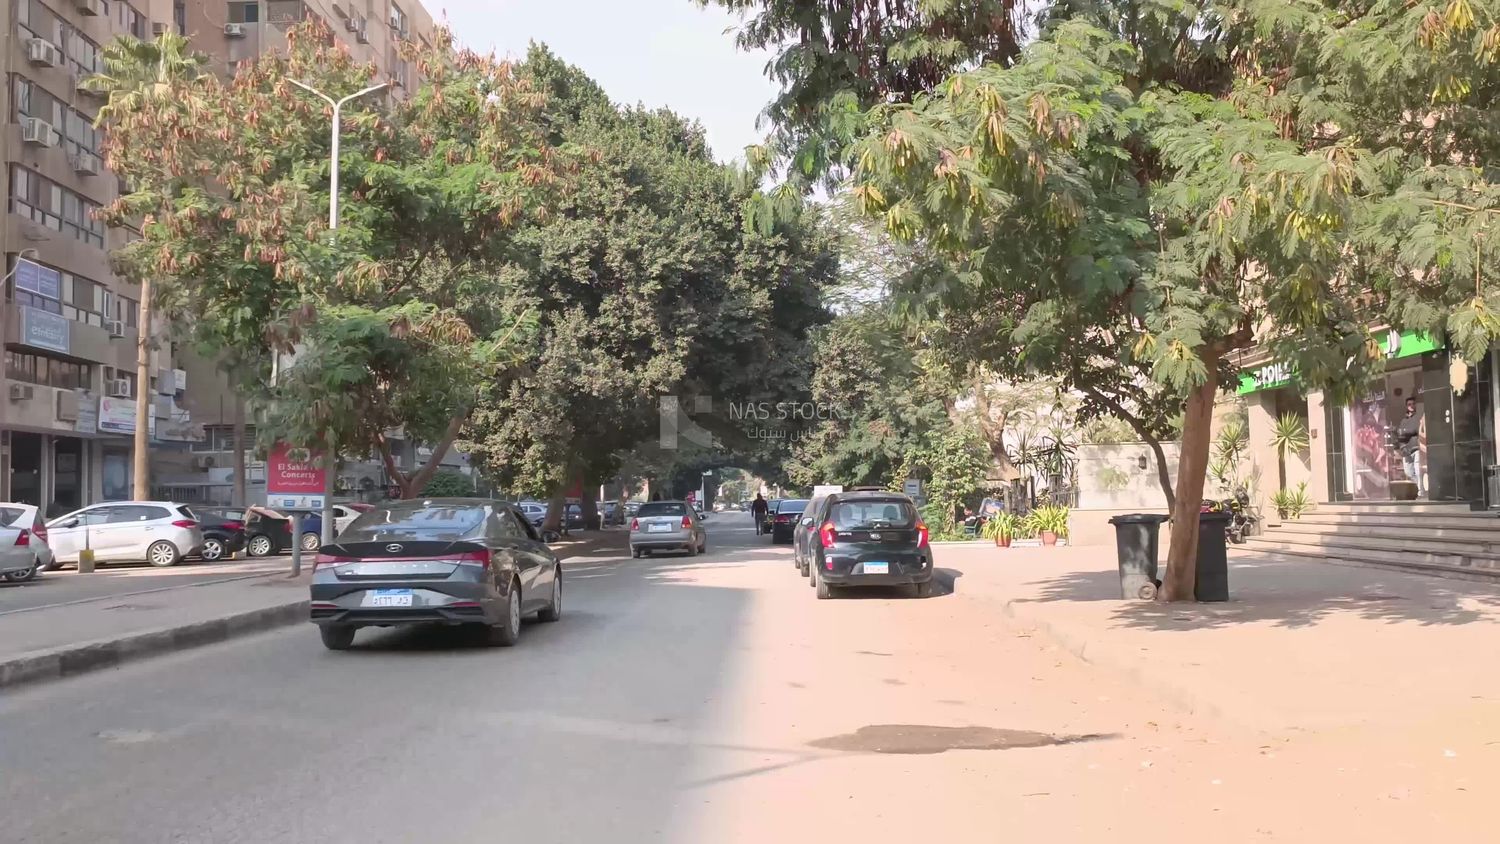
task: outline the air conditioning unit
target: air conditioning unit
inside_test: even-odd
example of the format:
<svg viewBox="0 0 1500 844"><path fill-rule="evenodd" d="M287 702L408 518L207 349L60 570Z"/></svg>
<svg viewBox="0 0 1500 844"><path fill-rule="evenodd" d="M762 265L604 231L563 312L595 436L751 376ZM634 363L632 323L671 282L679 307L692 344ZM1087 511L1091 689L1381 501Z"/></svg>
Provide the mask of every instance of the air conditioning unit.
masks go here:
<svg viewBox="0 0 1500 844"><path fill-rule="evenodd" d="M60 50L54 45L42 38L32 38L27 41L27 59L33 64L49 67L56 67L62 63L62 56Z"/></svg>
<svg viewBox="0 0 1500 844"><path fill-rule="evenodd" d="M407 73L405 67L401 66L396 69L393 75L394 84L398 87L405 88L407 85Z"/></svg>
<svg viewBox="0 0 1500 844"><path fill-rule="evenodd" d="M81 152L73 157L72 164L73 170L80 175L98 175L100 168L100 159L97 155L87 152Z"/></svg>
<svg viewBox="0 0 1500 844"><path fill-rule="evenodd" d="M107 392L110 397L121 398L131 398L131 387L129 379L114 379L107 384Z"/></svg>
<svg viewBox="0 0 1500 844"><path fill-rule="evenodd" d="M55 135L52 125L38 118L26 118L22 127L23 142L35 145L50 147L55 145Z"/></svg>
<svg viewBox="0 0 1500 844"><path fill-rule="evenodd" d="M231 38L243 38L246 34L246 29L244 23L226 23L224 26L224 36Z"/></svg>
<svg viewBox="0 0 1500 844"><path fill-rule="evenodd" d="M367 28L367 22L363 17L358 20L358 26L355 30L356 36L356 41L361 44L369 44L369 38Z"/></svg>
<svg viewBox="0 0 1500 844"><path fill-rule="evenodd" d="M80 14L88 16L99 16L101 13L101 0L74 0L75 7Z"/></svg>
<svg viewBox="0 0 1500 844"><path fill-rule="evenodd" d="M108 320L104 324L110 338L124 338L124 328L123 321L118 319Z"/></svg>
<svg viewBox="0 0 1500 844"><path fill-rule="evenodd" d="M360 19L356 17L349 17L344 20L346 30L352 32L358 31L358 22Z"/></svg>
<svg viewBox="0 0 1500 844"><path fill-rule="evenodd" d="M203 470L212 469L215 465L215 459L210 455L200 455L193 458L193 464L196 469Z"/></svg>
<svg viewBox="0 0 1500 844"><path fill-rule="evenodd" d="M9 384L8 394L9 400L14 402L30 400L34 397L34 386L27 384Z"/></svg>
<svg viewBox="0 0 1500 844"><path fill-rule="evenodd" d="M151 24L151 29L153 37L158 37L169 32L169 24L157 22Z"/></svg>

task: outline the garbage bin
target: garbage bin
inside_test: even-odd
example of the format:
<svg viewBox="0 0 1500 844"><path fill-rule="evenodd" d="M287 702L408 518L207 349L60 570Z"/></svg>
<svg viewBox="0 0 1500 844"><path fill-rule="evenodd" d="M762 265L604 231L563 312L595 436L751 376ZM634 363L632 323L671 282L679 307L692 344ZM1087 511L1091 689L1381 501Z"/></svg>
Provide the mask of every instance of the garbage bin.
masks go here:
<svg viewBox="0 0 1500 844"><path fill-rule="evenodd" d="M1117 545L1117 559L1123 599L1153 600L1160 585L1157 575L1157 564L1160 525L1168 520L1168 516L1159 514L1125 514L1110 518L1109 522L1116 527Z"/></svg>
<svg viewBox="0 0 1500 844"><path fill-rule="evenodd" d="M1226 525L1233 515L1227 512L1202 512L1199 518L1199 533L1197 551L1194 599L1200 602L1221 602L1229 600L1226 539Z"/></svg>

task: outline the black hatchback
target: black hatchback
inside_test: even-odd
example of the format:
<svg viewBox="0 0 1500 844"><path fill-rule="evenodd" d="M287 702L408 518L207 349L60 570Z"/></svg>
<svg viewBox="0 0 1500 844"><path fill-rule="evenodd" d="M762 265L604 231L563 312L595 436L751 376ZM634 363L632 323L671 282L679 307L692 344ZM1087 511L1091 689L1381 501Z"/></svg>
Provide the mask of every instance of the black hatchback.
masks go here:
<svg viewBox="0 0 1500 844"><path fill-rule="evenodd" d="M918 598L930 596L932 587L933 559L928 530L910 499L898 493L884 492L853 492L830 495L821 508L823 520L817 527L817 538L810 543L811 581L820 599L831 598L835 588L866 586L912 586Z"/></svg>

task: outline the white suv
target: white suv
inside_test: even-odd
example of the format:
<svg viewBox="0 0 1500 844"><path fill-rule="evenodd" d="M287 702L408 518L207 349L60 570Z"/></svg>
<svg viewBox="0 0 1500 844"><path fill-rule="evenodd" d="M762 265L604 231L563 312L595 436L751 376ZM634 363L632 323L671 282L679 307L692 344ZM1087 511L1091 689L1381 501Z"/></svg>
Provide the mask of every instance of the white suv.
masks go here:
<svg viewBox="0 0 1500 844"><path fill-rule="evenodd" d="M170 502L148 501L95 504L48 522L48 540L58 565L77 562L82 548L91 548L98 562L145 561L160 567L172 566L184 558L199 551L203 544L203 535L198 521L187 505Z"/></svg>
<svg viewBox="0 0 1500 844"><path fill-rule="evenodd" d="M47 531L35 506L16 503L0 503L0 575L10 582L23 582L34 578L38 572L45 570L53 565L52 553L47 543Z"/></svg>

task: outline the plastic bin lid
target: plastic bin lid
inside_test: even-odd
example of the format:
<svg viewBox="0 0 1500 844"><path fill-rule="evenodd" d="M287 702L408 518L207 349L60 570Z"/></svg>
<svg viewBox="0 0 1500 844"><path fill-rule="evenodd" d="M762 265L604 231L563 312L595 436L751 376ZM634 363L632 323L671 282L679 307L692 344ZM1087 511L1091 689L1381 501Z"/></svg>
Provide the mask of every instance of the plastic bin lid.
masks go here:
<svg viewBox="0 0 1500 844"><path fill-rule="evenodd" d="M1223 510L1218 512L1200 512L1199 517L1201 522L1218 522L1230 520L1232 514Z"/></svg>
<svg viewBox="0 0 1500 844"><path fill-rule="evenodd" d="M1169 515L1159 514L1152 514L1137 513L1133 514L1123 514L1112 517L1108 520L1110 524L1116 525L1127 524L1160 524L1170 519Z"/></svg>

